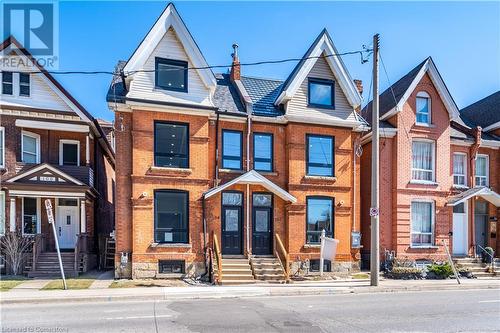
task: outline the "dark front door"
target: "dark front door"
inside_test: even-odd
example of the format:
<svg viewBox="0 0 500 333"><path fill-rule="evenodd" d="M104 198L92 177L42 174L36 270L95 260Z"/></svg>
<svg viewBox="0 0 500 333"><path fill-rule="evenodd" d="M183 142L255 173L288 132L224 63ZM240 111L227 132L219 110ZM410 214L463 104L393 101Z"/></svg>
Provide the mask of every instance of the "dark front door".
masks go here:
<svg viewBox="0 0 500 333"><path fill-rule="evenodd" d="M242 194L235 192L222 193L223 200L222 201L222 210L221 214L222 220L222 233L221 240L222 254L235 255L239 255L243 253L242 240L243 240L242 233Z"/></svg>
<svg viewBox="0 0 500 333"><path fill-rule="evenodd" d="M475 210L474 222L475 226L475 241L478 246L476 246L476 252L478 255L482 255L483 250L479 247L480 245L483 249L487 246L487 234L488 208L488 202L476 201Z"/></svg>
<svg viewBox="0 0 500 333"><path fill-rule="evenodd" d="M272 194L258 194L253 194L253 208L252 213L253 217L252 240L252 253L256 255L268 255L272 254L273 241L272 234Z"/></svg>

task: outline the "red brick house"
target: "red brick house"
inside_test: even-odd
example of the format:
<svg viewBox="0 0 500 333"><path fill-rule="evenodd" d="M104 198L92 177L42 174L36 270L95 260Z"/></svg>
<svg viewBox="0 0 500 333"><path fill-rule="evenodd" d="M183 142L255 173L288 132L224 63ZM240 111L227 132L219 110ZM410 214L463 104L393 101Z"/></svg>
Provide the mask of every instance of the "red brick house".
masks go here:
<svg viewBox="0 0 500 333"><path fill-rule="evenodd" d="M170 3L127 62L119 62L118 68L124 74L114 77L107 98L110 109L115 112L117 165L117 232L116 277L144 277L199 276L213 273L212 268L216 265L224 283L270 278L283 278L283 273L297 271L300 263L310 262L310 271L318 268L320 230L340 240L335 263L327 266L327 270L348 271L358 267L359 249L351 241L351 235L359 230L359 159L354 152L366 123L355 111L360 108L361 98L356 85L339 57L328 33L324 30L305 53L306 60L300 62L285 81L248 77L240 74L238 47L234 45L233 64L230 74L214 74L209 68L201 52L174 7ZM275 275L262 273L267 264Z"/></svg>
<svg viewBox="0 0 500 333"><path fill-rule="evenodd" d="M50 198L53 209L58 241L63 253L66 274L71 277L96 266L97 244L97 235L108 235L114 228L114 204L113 200L114 176L114 152L99 124L71 95L60 83L35 61L29 52L11 36L0 45L2 58L14 61L3 61L1 66L0 109L0 233L17 232L33 240L26 271L31 277L58 274L59 270L55 253L55 239L47 218L44 201ZM12 68L11 64L19 65Z"/></svg>
<svg viewBox="0 0 500 333"><path fill-rule="evenodd" d="M488 228L496 228L498 216L497 209L500 203L497 168L500 137L482 132L470 122L466 125L462 120L458 109L432 59L427 58L380 95L380 236L381 256L385 251L394 252L395 256L417 259L443 259L446 255L443 241L447 243L453 255L458 256L473 255L475 247L497 246L496 234L483 232ZM371 197L370 191L371 169L371 132L363 137L363 154L361 160L361 174L364 181L361 185L361 214L363 241L363 259L368 262L370 249L370 221L369 212ZM363 114L371 124L371 102L363 110Z"/></svg>

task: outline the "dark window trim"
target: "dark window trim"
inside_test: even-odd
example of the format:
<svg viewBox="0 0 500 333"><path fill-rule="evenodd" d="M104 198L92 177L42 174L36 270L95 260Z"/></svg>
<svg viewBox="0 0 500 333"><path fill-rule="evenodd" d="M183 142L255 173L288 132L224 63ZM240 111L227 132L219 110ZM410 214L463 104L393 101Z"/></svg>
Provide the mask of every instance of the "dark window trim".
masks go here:
<svg viewBox="0 0 500 333"><path fill-rule="evenodd" d="M273 133L258 132L254 132L253 135L253 153L252 151L253 157L253 168L258 171L271 172L275 171L274 170L274 137ZM255 163L257 158L255 156L255 136L258 135L267 136L271 138L271 143L270 141L271 147L270 151L271 157L270 155L270 160L259 158L259 162L270 162L270 166L271 166L270 170L266 170L258 169L255 167Z"/></svg>
<svg viewBox="0 0 500 333"><path fill-rule="evenodd" d="M242 207L243 210L244 200L244 193L243 191L233 190L225 190L221 192L221 207ZM242 198L242 202L241 205L237 205L223 204L223 194L226 193L234 193L241 194ZM245 216L242 216L242 220L244 217Z"/></svg>
<svg viewBox="0 0 500 333"><path fill-rule="evenodd" d="M185 274L186 268L185 260L178 259L180 260L174 259L161 259L159 260L158 261L158 273L161 274ZM162 266L162 264L178 265L181 267L181 271L180 273L170 272L166 272L161 270Z"/></svg>
<svg viewBox="0 0 500 333"><path fill-rule="evenodd" d="M170 244L174 243L185 244L190 244L190 230L189 225L190 220L189 201L189 191L180 190L162 189L154 190L154 196L153 200L154 208L154 214L153 235L153 239L155 243L163 243ZM158 242L156 237L157 221L157 211L156 194L159 193L173 193L186 194L186 211L187 219L186 228L185 230L187 235L186 239L188 240L185 242L174 242L176 241L168 242Z"/></svg>
<svg viewBox="0 0 500 333"><path fill-rule="evenodd" d="M224 169L237 170L242 170L243 168L243 132L238 130L224 129L223 128L221 132L222 140L222 148L221 152L222 158L222 168ZM230 156L225 156L224 153L224 134L225 132L232 133L238 133L240 136L240 157L239 155L240 167L238 168L230 168L225 166L224 164L224 160L227 159L232 160L236 160L236 157Z"/></svg>
<svg viewBox="0 0 500 333"><path fill-rule="evenodd" d="M307 95L308 102L308 106L318 108L331 109L335 109L335 82L334 80L330 80L317 78L308 78L308 97ZM331 96L332 104L330 105L312 103L310 99L311 94L310 91L311 87L311 83L314 83L326 85L330 85L331 91Z"/></svg>
<svg viewBox="0 0 500 333"><path fill-rule="evenodd" d="M12 96L14 93L13 85L14 79L14 72L10 71L2 71L2 90L2 94ZM11 81L4 81L4 73L10 73L11 75ZM4 90L4 85L10 85L11 87L11 93L6 93Z"/></svg>
<svg viewBox="0 0 500 333"><path fill-rule="evenodd" d="M332 230L330 235L327 231L325 236L334 238L335 236L335 197L323 196L317 195L313 195L315 196L306 196L306 209L305 238L305 244L319 244L321 243L309 243L308 240L307 234L308 232L307 228L308 224L309 211L309 207L308 203L309 199L319 199L323 200L327 199L331 201L332 205Z"/></svg>
<svg viewBox="0 0 500 333"><path fill-rule="evenodd" d="M153 148L154 158L153 162L154 166L168 168L172 168L189 169L190 165L190 132L189 123L178 122L172 121L162 121L154 120L154 137ZM156 150L157 137L156 132L156 124L176 125L181 126L186 126L187 130L187 145L186 154L187 164L185 167L179 166L172 167L168 166L161 166L156 164L156 156L171 157L172 154L164 153L157 153ZM183 157L179 154L173 154L173 157Z"/></svg>
<svg viewBox="0 0 500 333"><path fill-rule="evenodd" d="M319 176L334 177L335 175L335 136L324 135L320 135L307 133L306 136L306 175L315 176ZM309 141L310 137L314 137L327 138L332 139L332 158L331 173L328 175L318 175L309 173L309 168L310 164L309 159Z"/></svg>
<svg viewBox="0 0 500 333"><path fill-rule="evenodd" d="M19 96L28 97L30 97L31 91L31 78L29 73L21 73L23 72L19 73ZM23 94L21 88L22 86L26 86L27 84L28 89L28 94ZM27 83L21 82L21 78L22 76L26 76L28 78L28 82Z"/></svg>
<svg viewBox="0 0 500 333"><path fill-rule="evenodd" d="M188 62L180 60L176 60L170 59L165 58L155 57L155 88L160 89L173 91L184 92L188 93ZM168 87L158 85L158 77L159 73L158 66L160 64L173 65L177 66L181 66L185 67L184 74L184 88Z"/></svg>
<svg viewBox="0 0 500 333"><path fill-rule="evenodd" d="M244 251L244 239L245 217L245 195L243 191L233 190L227 190L221 192L221 196L220 200L221 204L220 213L220 220L221 242L222 242L222 235L225 225L225 217L223 217L224 212L224 208L231 208L240 210L240 216L241 220L240 222L239 229L240 245L241 251ZM241 205L235 205L223 204L223 193L236 193L241 194L242 202L241 200Z"/></svg>
<svg viewBox="0 0 500 333"><path fill-rule="evenodd" d="M320 272L319 267L320 269L320 259L312 259L310 260L310 264L309 271L312 272ZM331 260L325 259L324 262L324 267L323 271L326 272L330 272L332 271L331 266ZM313 268L313 261L314 263L314 267L317 263L318 267L318 270L314 269Z"/></svg>

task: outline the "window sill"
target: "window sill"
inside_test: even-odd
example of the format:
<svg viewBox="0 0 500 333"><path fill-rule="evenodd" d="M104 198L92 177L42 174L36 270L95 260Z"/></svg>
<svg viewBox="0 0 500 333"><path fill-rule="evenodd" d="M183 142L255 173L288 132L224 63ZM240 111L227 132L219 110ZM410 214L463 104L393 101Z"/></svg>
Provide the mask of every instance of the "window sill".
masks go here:
<svg viewBox="0 0 500 333"><path fill-rule="evenodd" d="M310 181L320 181L333 183L337 181L337 177L333 176L320 176L306 175L302 178L305 180Z"/></svg>
<svg viewBox="0 0 500 333"><path fill-rule="evenodd" d="M306 248L316 248L320 249L321 248L321 244L306 244L305 243L304 248L308 249Z"/></svg>
<svg viewBox="0 0 500 333"><path fill-rule="evenodd" d="M244 170L230 169L219 169L219 173L225 173L242 174L246 172Z"/></svg>
<svg viewBox="0 0 500 333"><path fill-rule="evenodd" d="M414 250L425 249L437 249L440 247L436 246L430 245L428 246L410 246L410 249L416 249Z"/></svg>
<svg viewBox="0 0 500 333"><path fill-rule="evenodd" d="M437 127L433 124L421 123L416 122L415 125L415 126L420 127L429 128L433 128Z"/></svg>
<svg viewBox="0 0 500 333"><path fill-rule="evenodd" d="M278 172L268 171L264 171L254 170L256 171L260 174L266 176L278 176Z"/></svg>
<svg viewBox="0 0 500 333"><path fill-rule="evenodd" d="M174 174L189 175L192 173L192 169L188 168L181 168L165 167L151 166L149 170L153 173L170 174Z"/></svg>
<svg viewBox="0 0 500 333"><path fill-rule="evenodd" d="M412 180L408 183L411 184L422 185L437 186L438 184L437 182L431 181L416 180Z"/></svg>
<svg viewBox="0 0 500 333"><path fill-rule="evenodd" d="M465 185L453 185L452 188L454 189L465 190L469 189L469 187Z"/></svg>
<svg viewBox="0 0 500 333"><path fill-rule="evenodd" d="M183 243L151 243L150 247L155 248L191 248L192 246L191 244Z"/></svg>

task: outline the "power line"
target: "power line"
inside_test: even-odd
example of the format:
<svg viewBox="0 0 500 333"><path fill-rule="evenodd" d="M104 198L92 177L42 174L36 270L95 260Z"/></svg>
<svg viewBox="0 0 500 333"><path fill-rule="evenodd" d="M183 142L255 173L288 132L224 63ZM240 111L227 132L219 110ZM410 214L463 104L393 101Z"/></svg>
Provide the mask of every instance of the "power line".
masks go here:
<svg viewBox="0 0 500 333"><path fill-rule="evenodd" d="M352 51L327 55L313 56L298 58L291 58L276 60L258 61L256 62L240 63L239 66L254 66L270 64L278 64L290 62L296 62L314 59L334 57L359 54L361 58L361 62L364 63L363 55L372 51L371 49L365 49L363 50ZM120 75L122 72L110 71L56 71L44 70L44 72L55 75L99 75L103 74L108 75ZM232 64L227 65L213 65L197 67L177 68L160 69L161 72L170 71L202 70L207 69L227 68L231 68ZM122 73L126 76L138 73L152 73L157 72L156 68L151 70L138 70ZM35 74L40 73L37 71L33 71L29 72L22 72L24 73Z"/></svg>

